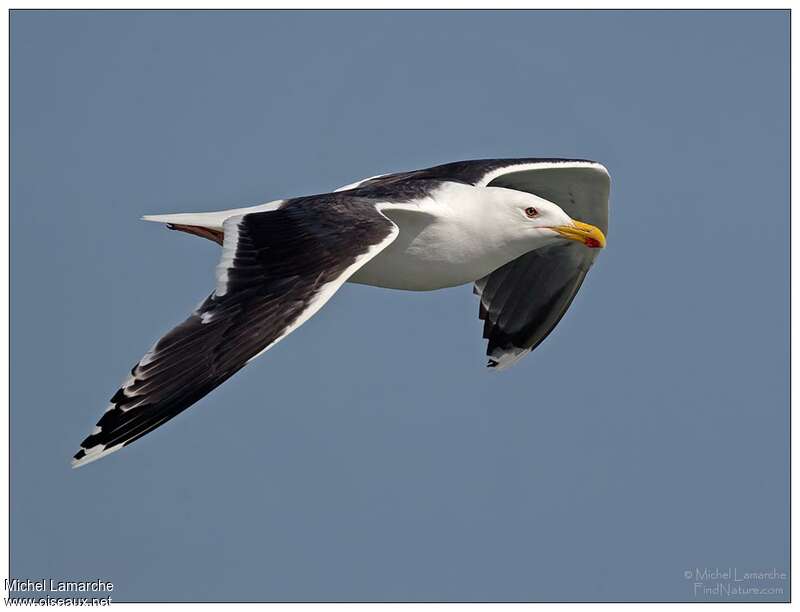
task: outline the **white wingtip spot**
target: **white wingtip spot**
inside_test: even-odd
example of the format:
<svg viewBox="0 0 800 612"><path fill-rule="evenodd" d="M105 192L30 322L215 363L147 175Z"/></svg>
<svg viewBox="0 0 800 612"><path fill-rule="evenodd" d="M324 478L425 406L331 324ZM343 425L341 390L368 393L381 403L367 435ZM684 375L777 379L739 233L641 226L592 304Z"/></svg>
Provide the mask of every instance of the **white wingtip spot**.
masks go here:
<svg viewBox="0 0 800 612"><path fill-rule="evenodd" d="M88 449L81 449L86 453L80 459L72 458L71 465L73 469L77 468L97 460L122 448L125 444L120 444L107 448L100 444Z"/></svg>
<svg viewBox="0 0 800 612"><path fill-rule="evenodd" d="M489 356L489 360L487 366L490 370L499 371L507 369L516 363L531 351L530 349L518 348L514 348L506 351L497 351L493 354Z"/></svg>

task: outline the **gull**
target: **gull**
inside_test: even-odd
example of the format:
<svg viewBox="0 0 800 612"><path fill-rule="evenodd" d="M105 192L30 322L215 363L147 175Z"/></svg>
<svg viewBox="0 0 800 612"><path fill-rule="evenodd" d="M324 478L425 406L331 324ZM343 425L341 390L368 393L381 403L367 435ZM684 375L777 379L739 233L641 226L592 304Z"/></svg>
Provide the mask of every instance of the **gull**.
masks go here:
<svg viewBox="0 0 800 612"><path fill-rule="evenodd" d="M489 368L506 369L541 343L565 313L606 239L610 177L604 166L591 160L544 158L465 160L420 170L374 176L323 194L272 201L261 205L214 212L143 216L145 220L217 242L222 248L214 290L186 319L161 338L136 364L71 462L74 467L83 466L128 445L187 409L313 316L345 282L412 291L426 291L472 283L480 301L479 317L484 323Z"/></svg>

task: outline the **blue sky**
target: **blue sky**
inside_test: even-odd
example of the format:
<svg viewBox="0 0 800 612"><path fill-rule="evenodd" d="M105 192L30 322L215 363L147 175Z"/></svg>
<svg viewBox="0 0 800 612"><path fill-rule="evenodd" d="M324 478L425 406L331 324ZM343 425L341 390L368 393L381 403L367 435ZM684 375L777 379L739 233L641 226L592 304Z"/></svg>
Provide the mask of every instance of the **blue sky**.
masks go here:
<svg viewBox="0 0 800 612"><path fill-rule="evenodd" d="M11 569L14 576L112 579L118 600L699 600L683 572L704 567L788 570L788 146L788 11L175 12L17 11L11 15L12 159ZM78 471L69 470L69 460L134 362L212 288L217 245L137 221L141 214L234 208L283 197L328 191L365 176L473 157L561 156L599 159L613 175L609 241L566 317L543 345L507 373L486 372L476 300L467 286L428 294L347 285L313 320L190 410L129 448Z"/></svg>

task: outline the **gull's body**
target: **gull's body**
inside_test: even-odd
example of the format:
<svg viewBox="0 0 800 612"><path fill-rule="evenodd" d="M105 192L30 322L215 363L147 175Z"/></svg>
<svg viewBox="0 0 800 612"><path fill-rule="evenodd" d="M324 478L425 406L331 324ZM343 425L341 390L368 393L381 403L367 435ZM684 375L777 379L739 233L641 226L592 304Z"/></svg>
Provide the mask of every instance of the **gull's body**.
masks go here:
<svg viewBox="0 0 800 612"><path fill-rule="evenodd" d="M189 213L144 217L222 244L215 290L186 321L164 336L137 364L74 459L73 466L86 464L130 443L183 411L314 315L345 281L394 289L422 291L473 283L480 297L491 367L509 366L541 342L565 312L594 259L597 247L604 246L607 226L608 174L600 164L583 160L522 159L459 162L418 171L372 177L327 194L269 202L259 206L207 213ZM570 216L565 209L575 209L582 217Z"/></svg>
<svg viewBox="0 0 800 612"><path fill-rule="evenodd" d="M503 209L499 203L505 199L521 195L499 187L476 187L460 183L451 182L438 185L425 197L406 205L384 205L379 209L401 229L396 239L352 275L348 281L392 289L427 291L471 283L527 252L558 240L558 236L542 237L540 241L516 240L505 231L503 223L493 223ZM541 205L537 197L525 194L526 204Z"/></svg>

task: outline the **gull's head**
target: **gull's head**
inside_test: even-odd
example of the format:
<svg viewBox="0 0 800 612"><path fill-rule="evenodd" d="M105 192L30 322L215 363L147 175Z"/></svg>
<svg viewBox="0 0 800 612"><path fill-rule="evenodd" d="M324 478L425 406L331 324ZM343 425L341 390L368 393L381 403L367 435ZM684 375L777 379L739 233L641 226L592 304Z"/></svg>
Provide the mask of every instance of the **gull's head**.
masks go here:
<svg viewBox="0 0 800 612"><path fill-rule="evenodd" d="M500 188L504 192L499 199L502 203L502 210L506 225L516 240L530 241L541 246L563 240L579 242L590 248L605 248L606 239L602 231L595 226L571 218L564 210L554 203L530 193Z"/></svg>

